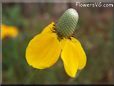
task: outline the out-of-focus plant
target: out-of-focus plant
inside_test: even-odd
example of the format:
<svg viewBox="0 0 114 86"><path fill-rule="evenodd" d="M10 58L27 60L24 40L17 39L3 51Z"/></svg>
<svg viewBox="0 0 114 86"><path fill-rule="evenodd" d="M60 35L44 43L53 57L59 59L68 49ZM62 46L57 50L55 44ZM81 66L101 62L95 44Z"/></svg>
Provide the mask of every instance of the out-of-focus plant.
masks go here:
<svg viewBox="0 0 114 86"><path fill-rule="evenodd" d="M2 24L1 29L1 38L3 39L7 37L12 37L13 38L17 37L19 33L17 27L13 26L9 26Z"/></svg>
<svg viewBox="0 0 114 86"><path fill-rule="evenodd" d="M3 10L2 19L2 23L5 24L10 25L21 26L25 25L26 21L23 17L21 13L22 9L21 11L21 6L20 5L16 5L12 6L11 4L10 9L7 5L5 9L7 10ZM4 9L4 6L3 7Z"/></svg>

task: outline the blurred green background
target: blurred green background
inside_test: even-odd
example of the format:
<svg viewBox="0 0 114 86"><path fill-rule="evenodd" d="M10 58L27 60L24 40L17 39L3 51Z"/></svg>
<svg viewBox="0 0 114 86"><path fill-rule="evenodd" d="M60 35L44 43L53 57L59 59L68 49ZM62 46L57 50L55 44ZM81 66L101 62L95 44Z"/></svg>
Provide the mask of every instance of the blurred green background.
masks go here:
<svg viewBox="0 0 114 86"><path fill-rule="evenodd" d="M11 25L15 26L19 29L19 33L18 37L14 38L6 38L2 40L2 60L3 58L2 64L3 68L2 69L2 83L5 84L58 84L81 84L102 83L114 83L114 23L113 8L102 8L104 7L98 8L91 8L77 7L76 8L75 3L16 3L3 3L2 6L2 24ZM46 26L53 21L57 22L59 18L64 12L66 10L71 7L77 10L79 14L79 21L74 36L78 39L79 39L87 55L87 64L85 68L81 71L79 73L75 79L70 78L65 72L64 69L61 59L53 66L50 68L43 70L34 69L27 64L25 57L25 51L27 46L29 42L34 36L42 31L45 26Z"/></svg>

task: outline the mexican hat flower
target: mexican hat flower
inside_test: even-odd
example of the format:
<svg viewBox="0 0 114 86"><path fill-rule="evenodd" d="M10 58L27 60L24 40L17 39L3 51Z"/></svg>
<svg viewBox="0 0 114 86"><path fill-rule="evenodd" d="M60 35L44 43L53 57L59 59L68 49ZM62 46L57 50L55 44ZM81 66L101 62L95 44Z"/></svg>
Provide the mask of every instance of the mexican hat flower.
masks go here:
<svg viewBox="0 0 114 86"><path fill-rule="evenodd" d="M35 36L29 43L26 50L26 59L29 65L30 65L35 68L40 69L45 69L50 67L56 63L60 56L62 60L64 65L65 70L68 75L73 78L76 76L78 70L80 70L84 68L86 64L86 55L79 41L75 38L72 35L74 31L78 21L78 14L76 10L72 8L69 9L65 11L65 12L60 18L56 24L53 22L46 27L44 29L41 33Z"/></svg>
<svg viewBox="0 0 114 86"><path fill-rule="evenodd" d="M18 33L18 29L14 26L9 26L2 24L1 27L1 39L3 39L7 37L9 37L13 38L17 37Z"/></svg>

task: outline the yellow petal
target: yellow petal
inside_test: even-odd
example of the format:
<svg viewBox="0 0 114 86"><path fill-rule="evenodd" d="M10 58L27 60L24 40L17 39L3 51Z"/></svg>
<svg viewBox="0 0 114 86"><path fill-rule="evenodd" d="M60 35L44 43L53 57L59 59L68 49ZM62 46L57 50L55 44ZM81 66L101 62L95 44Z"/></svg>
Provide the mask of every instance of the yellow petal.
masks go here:
<svg viewBox="0 0 114 86"><path fill-rule="evenodd" d="M86 64L86 59L87 61L86 56L86 55L82 47L80 42L76 39L72 37L71 38L71 39L74 44L76 48L74 49L76 49L76 53L74 53L78 55L79 63L78 67L79 65L79 67L77 68L82 69L84 68Z"/></svg>
<svg viewBox="0 0 114 86"><path fill-rule="evenodd" d="M65 70L68 75L73 78L74 76L75 78L78 68L78 64L79 60L78 62L78 57L76 53L75 45L74 44L71 40L67 39L65 39L60 42L64 42L61 44L64 44L64 46L62 50L61 57L63 61Z"/></svg>
<svg viewBox="0 0 114 86"><path fill-rule="evenodd" d="M54 27L55 23L53 21L52 23L45 27L43 31L41 32L44 33L52 33L52 30L53 32L55 25Z"/></svg>
<svg viewBox="0 0 114 86"><path fill-rule="evenodd" d="M30 65L35 68L42 69L47 68L53 65L58 59L61 51L60 44L57 38L57 35L54 33L50 33L52 34L40 34L35 36L30 42L26 50L26 59L29 65Z"/></svg>

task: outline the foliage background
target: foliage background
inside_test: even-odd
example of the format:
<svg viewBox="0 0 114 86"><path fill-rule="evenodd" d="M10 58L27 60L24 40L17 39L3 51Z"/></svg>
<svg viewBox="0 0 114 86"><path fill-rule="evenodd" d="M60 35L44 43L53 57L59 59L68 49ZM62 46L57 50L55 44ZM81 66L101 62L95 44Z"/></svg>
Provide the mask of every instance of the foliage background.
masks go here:
<svg viewBox="0 0 114 86"><path fill-rule="evenodd" d="M2 69L2 76L3 80L2 83L5 84L58 84L81 84L102 83L106 83L114 84L114 31L114 23L113 12L113 8L85 8L77 7L76 8L75 3L3 3L2 6L2 23L8 25L12 25L18 27L20 33L19 33L18 37L14 39L10 38L5 38L2 42L2 60L3 58L2 64L3 68ZM78 11L79 15L79 20L77 28L74 36L81 41L83 47L87 55L87 59L88 59L86 67L81 71L80 71L78 75L75 79L71 79L71 78L67 76L64 70L62 62L59 58L59 60L55 65L48 69L42 70L35 69L29 66L26 61L25 56L25 51L27 46L29 42L34 36L42 31L44 27L48 25L51 21L53 21L57 22L57 21L64 11L71 7L75 8Z"/></svg>

